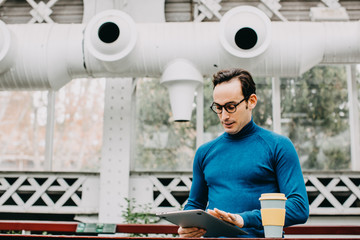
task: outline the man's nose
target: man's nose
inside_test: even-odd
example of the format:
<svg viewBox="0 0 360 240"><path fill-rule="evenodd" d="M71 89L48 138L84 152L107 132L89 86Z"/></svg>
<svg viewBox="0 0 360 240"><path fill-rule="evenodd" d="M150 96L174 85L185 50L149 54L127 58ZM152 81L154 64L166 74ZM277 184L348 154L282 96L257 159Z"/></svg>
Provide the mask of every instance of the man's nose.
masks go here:
<svg viewBox="0 0 360 240"><path fill-rule="evenodd" d="M221 119L224 120L229 118L229 113L223 108L221 116Z"/></svg>

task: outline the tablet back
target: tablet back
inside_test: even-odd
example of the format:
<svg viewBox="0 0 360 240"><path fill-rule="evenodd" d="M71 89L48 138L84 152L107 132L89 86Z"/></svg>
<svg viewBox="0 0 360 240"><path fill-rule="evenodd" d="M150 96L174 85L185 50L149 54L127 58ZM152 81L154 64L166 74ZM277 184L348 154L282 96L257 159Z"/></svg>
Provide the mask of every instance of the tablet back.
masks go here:
<svg viewBox="0 0 360 240"><path fill-rule="evenodd" d="M159 213L156 215L170 222L182 227L197 227L201 228L206 229L205 237L235 237L240 235L248 234L240 228L227 222L221 220L213 216L202 210L187 210L185 211L177 211L171 212Z"/></svg>

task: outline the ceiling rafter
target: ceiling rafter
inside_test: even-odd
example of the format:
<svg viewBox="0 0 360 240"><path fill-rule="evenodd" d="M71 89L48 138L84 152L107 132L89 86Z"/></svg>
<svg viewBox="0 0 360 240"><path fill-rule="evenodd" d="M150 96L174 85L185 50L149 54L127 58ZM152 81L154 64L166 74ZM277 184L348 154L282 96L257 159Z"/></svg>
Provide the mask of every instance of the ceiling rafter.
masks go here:
<svg viewBox="0 0 360 240"><path fill-rule="evenodd" d="M281 21L287 22L288 21L279 11L282 6L281 5L279 2L281 1L279 0L261 0L261 1L266 8L271 11L272 14L270 15L275 14ZM260 6L259 6L260 8L262 7ZM272 16L268 16L270 17Z"/></svg>
<svg viewBox="0 0 360 240"><path fill-rule="evenodd" d="M194 15L194 22L200 22L204 20L206 18L210 19L214 16L220 20L222 18L222 14L221 16L220 11L222 7L220 4L221 0L196 0L197 3L195 4Z"/></svg>

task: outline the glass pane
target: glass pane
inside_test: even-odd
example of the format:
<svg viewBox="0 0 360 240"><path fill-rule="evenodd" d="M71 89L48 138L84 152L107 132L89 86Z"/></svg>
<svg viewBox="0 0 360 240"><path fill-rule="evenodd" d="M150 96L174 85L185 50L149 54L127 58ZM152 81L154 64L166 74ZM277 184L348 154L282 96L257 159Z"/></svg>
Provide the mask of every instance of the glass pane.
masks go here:
<svg viewBox="0 0 360 240"><path fill-rule="evenodd" d="M308 71L298 78L287 78L281 79L282 119L282 132L292 140L298 152L303 169L322 169L320 170L335 169L337 170L350 168L350 142L348 112L348 100L346 74L345 67L335 66L317 66Z"/></svg>
<svg viewBox="0 0 360 240"><path fill-rule="evenodd" d="M255 77L254 80L256 84L256 94L258 98L258 101L256 106L254 110L253 111L253 118L255 123L260 126L267 129L272 130L273 128L273 122L272 113L273 109L272 102L272 82L271 78L265 78Z"/></svg>
<svg viewBox="0 0 360 240"><path fill-rule="evenodd" d="M192 161L194 156L196 145L196 111L193 111L191 121L189 122L173 122L168 93L166 88L160 84L159 79L142 78L138 80L137 86L136 107L136 138L135 159L132 168L137 171L175 171L187 171L192 169ZM197 108L195 104L193 109Z"/></svg>
<svg viewBox="0 0 360 240"><path fill-rule="evenodd" d="M210 108L210 107L213 102L213 89L212 78L205 78L204 81L203 91L204 97L204 128L203 141L204 143L216 138L217 136L221 135L224 131L222 125L221 125L218 117Z"/></svg>
<svg viewBox="0 0 360 240"><path fill-rule="evenodd" d="M2 170L17 170L21 171L34 170L42 170L45 152L46 113L47 99L47 92L10 91L2 91L0 94L1 107L0 116L0 131L1 151L0 166Z"/></svg>
<svg viewBox="0 0 360 240"><path fill-rule="evenodd" d="M360 64L357 64L356 67L356 84L357 88L358 102L357 104L359 113L360 113L360 77L359 78L360 74ZM359 115L359 125L360 123L360 114Z"/></svg>
<svg viewBox="0 0 360 240"><path fill-rule="evenodd" d="M54 144L53 165L53 170L58 171L96 171L100 169L100 163L102 142L103 124L104 101L105 79L74 79L69 83L58 91L56 95Z"/></svg>

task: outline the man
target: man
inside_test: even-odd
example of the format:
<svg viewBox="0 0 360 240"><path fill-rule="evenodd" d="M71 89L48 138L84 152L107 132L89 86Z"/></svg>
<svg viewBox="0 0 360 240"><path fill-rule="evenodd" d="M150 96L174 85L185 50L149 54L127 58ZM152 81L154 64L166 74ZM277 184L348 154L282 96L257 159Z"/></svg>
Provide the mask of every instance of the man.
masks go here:
<svg viewBox="0 0 360 240"><path fill-rule="evenodd" d="M252 119L252 111L257 103L256 89L255 84L249 72L241 69L231 69L218 72L213 77L213 102L211 108L218 116L225 131L221 136L201 146L196 153L193 166L193 180L189 198L184 210L197 209L205 209L214 216L243 228L250 235L243 235L239 237L264 237L260 209L260 203L259 199L262 193L284 193L287 198L286 209L285 226L297 224L306 222L309 214L309 205L302 173L297 153L291 141L285 137L257 126ZM180 227L178 231L181 237L202 237L206 231L198 228L184 228Z"/></svg>

